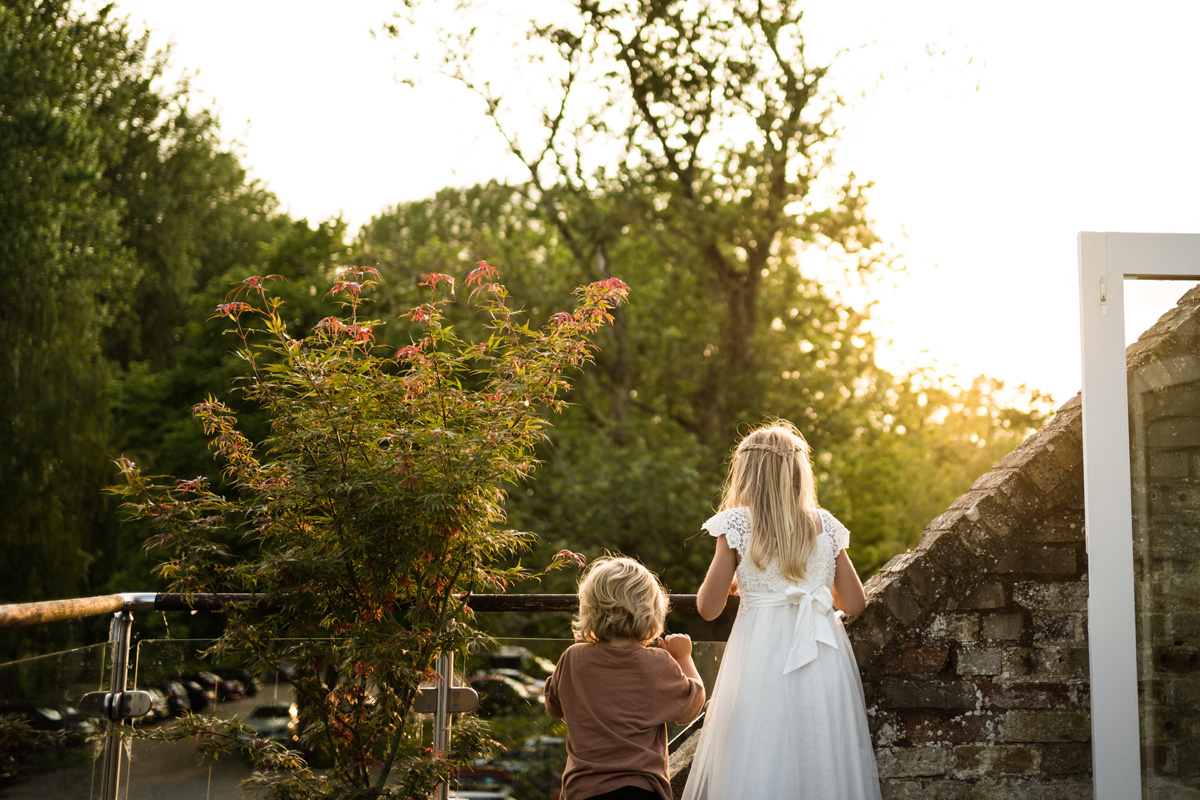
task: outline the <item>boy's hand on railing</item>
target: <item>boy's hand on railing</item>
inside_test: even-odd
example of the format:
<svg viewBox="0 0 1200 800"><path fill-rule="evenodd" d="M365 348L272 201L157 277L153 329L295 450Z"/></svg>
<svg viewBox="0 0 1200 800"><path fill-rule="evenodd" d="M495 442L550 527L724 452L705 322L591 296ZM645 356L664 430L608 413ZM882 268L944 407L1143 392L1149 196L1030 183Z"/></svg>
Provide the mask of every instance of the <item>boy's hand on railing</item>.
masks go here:
<svg viewBox="0 0 1200 800"><path fill-rule="evenodd" d="M666 651L675 661L685 676L702 684L702 680L692 659L692 642L689 636L685 634L671 634L658 640L658 646Z"/></svg>
<svg viewBox="0 0 1200 800"><path fill-rule="evenodd" d="M671 634L659 639L658 644L659 648L666 650L671 656L677 660L691 656L692 642L690 638L687 634Z"/></svg>

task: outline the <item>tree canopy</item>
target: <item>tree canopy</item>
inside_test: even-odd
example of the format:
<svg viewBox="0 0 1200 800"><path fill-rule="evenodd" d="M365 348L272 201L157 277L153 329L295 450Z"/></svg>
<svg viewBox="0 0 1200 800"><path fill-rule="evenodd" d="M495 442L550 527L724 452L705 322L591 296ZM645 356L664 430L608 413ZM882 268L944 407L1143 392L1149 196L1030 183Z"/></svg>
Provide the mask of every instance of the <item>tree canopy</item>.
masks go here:
<svg viewBox="0 0 1200 800"><path fill-rule="evenodd" d="M61 3L7 2L0 6L0 288L6 300L0 313L0 358L4 358L4 379L0 384L0 503L6 510L0 525L6 557L5 597L31 599L79 591L85 584L91 530L104 524L105 508L96 489L105 483L109 422L106 410L107 381L113 375L103 352L103 335L125 311L139 271L135 257L122 245L122 204L111 194L108 170L133 119L131 97L143 87L142 47L103 13L91 18L64 13Z"/></svg>
<svg viewBox="0 0 1200 800"><path fill-rule="evenodd" d="M427 746L415 705L439 655L479 648L490 638L473 627L472 593L503 590L531 574L501 558L525 549L531 536L505 527L504 487L519 482L533 467L535 445L568 384L564 370L588 361L590 339L628 292L617 279L578 287L574 304L531 327L511 305L495 268L481 261L454 295L455 276L435 272L422 277L423 301L403 313L421 339L401 348L383 345L374 333L383 323L367 304L381 276L371 267L346 267L323 296L341 308L304 331L289 326L285 302L273 292L280 275L249 276L217 310L238 341L246 378L242 389L269 420L267 434L257 443L246 435L230 405L212 395L194 407L228 480L228 493L217 493L204 478L151 478L129 459L122 459L124 509L154 528L149 544L167 558L158 568L176 592L264 592L276 608L235 608L208 654L249 660L254 671L270 672L283 659L296 665L290 682L300 708L299 746L308 754L329 754L328 768L314 772L310 758L271 741L250 744L257 771L247 782L271 798L409 798L429 795L492 745L468 719L444 753ZM190 714L164 737L199 737L210 750L232 750L244 722ZM475 308L484 322L479 338L468 338L445 321L443 310L453 300ZM249 539L255 545L238 553L231 542ZM563 553L551 564L574 563L573 554Z"/></svg>
<svg viewBox="0 0 1200 800"><path fill-rule="evenodd" d="M160 89L165 59L108 6L97 8L59 0L6 0L0 4L0 288L7 300L0 312L0 487L3 600L28 601L76 595L106 587L123 591L153 588L151 577L102 490L117 474L111 461L123 452L162 455L165 466L196 474L212 471L199 429L181 418L197 397L229 380L230 347L194 323L229 287L265 261L298 277L335 261L344 244L344 225L334 222L314 228L278 213L275 199L248 176L234 153L221 144L217 121L207 110L194 108L186 86Z"/></svg>

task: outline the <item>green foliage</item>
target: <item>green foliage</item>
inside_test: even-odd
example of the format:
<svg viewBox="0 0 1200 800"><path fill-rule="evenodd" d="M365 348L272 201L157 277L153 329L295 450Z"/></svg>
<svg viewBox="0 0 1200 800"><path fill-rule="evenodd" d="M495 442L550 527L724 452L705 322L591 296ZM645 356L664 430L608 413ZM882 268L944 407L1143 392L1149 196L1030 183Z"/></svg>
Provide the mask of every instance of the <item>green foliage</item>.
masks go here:
<svg viewBox="0 0 1200 800"><path fill-rule="evenodd" d="M126 286L132 301L110 326L105 338L106 354L123 366L141 360L160 370L170 366L179 328L195 316L195 296L229 273L244 275L249 265L260 264L275 241L287 234L289 220L275 212L276 199L257 184L250 182L235 155L222 148L215 118L206 111L194 111L188 107L186 87L164 96L151 91L144 77L129 124L122 129L123 139L105 171L110 195L121 204L123 245L136 256L137 278ZM155 75L162 69L157 59L153 63Z"/></svg>
<svg viewBox="0 0 1200 800"><path fill-rule="evenodd" d="M440 651L466 651L484 640L467 605L471 592L500 591L531 574L508 557L528 548L533 536L505 528L505 491L528 477L547 423L542 412L562 410L567 371L589 361L592 338L628 290L615 278L582 287L574 311L557 313L542 327L531 327L511 305L493 267L482 262L465 279L466 298L454 294L454 280L442 272L425 275L420 285L433 295L404 315L421 336L398 350L375 341L383 322L363 316L366 295L375 288L380 273L369 266L342 269L328 295L342 304L343 314L323 317L303 339L292 338L284 301L266 291L277 275L247 278L217 308L242 343L239 355L249 369L242 395L269 419L269 431L258 445L245 434L229 404L211 397L194 407L220 463L230 491L219 493L205 479L149 479L127 458L120 462L127 483L118 489L132 518L151 522L156 532L146 545L168 556L159 569L176 592L256 591L269 595L279 607L264 613L247 607L234 614L210 653L215 657L246 656L263 668L282 658L298 664L295 683L307 749L331 756L331 769L316 775L299 759L270 757L259 766L273 770L255 783L270 797L422 797L482 744L479 726L459 726L456 752L428 755L409 723L418 685L433 678L432 661ZM468 339L446 321L447 308L470 306L482 321L482 335ZM193 725L195 734L228 738L227 730Z"/></svg>
<svg viewBox="0 0 1200 800"><path fill-rule="evenodd" d="M101 492L112 479L112 454L126 449L166 470L204 470L208 462L200 429L185 413L197 396L224 384L234 365L220 338L184 329L200 302L210 309L229 282L265 265L267 271L311 272L335 260L345 234L340 222L310 228L276 213L274 198L247 178L235 155L222 148L212 114L190 106L187 88L159 89L165 58L147 52L147 37L134 35L111 7L60 0L6 0L0 4L0 289L8 300L0 312L0 346L4 377L0 384L0 542L5 554L0 571L5 601L30 601L107 590L152 589L150 572L117 531L115 504ZM4 643L4 651L19 654L27 636L52 636L43 629L16 634Z"/></svg>
<svg viewBox="0 0 1200 800"><path fill-rule="evenodd" d="M628 405L623 425L611 411L615 330L600 331L598 362L576 380L570 407L541 450L544 465L528 488L514 495L508 508L519 526L539 531L546 554L567 546L592 557L608 550L637 555L660 571L667 585L686 592L698 584L711 557L711 543L697 527L716 502L730 442L703 442L693 427L707 401L699 386L712 356L704 328L720 312L692 271L666 258L632 228L614 247L634 289L634 301L622 309L631 378ZM874 340L862 328L867 316L829 299L813 281L786 287L770 281L763 306L773 318L756 341L762 414L789 417L802 427L819 454L820 498L853 529L852 555L864 576L916 543L924 526L1049 415L1047 400L979 378L965 389L946 377L923 372L893 377L874 365ZM564 276L581 277L556 232L546 227L514 188L493 184L462 190L444 190L435 198L399 206L369 222L355 247L356 255L391 271L413 264L439 265L473 249L473 241L486 241L506 250L514 260L509 283L529 307L544 308L562 302ZM538 620L527 620L513 632L549 632ZM569 581L549 583L554 591L571 591ZM408 290L400 289L388 303L410 298ZM451 309L460 325L475 322ZM536 257L519 261L517 251L533 253Z"/></svg>
<svg viewBox="0 0 1200 800"><path fill-rule="evenodd" d="M698 585L712 548L696 529L714 503L737 428L776 414L796 421L821 455L821 500L853 529L852 556L864 574L914 543L924 525L1048 415L1045 403L982 381L962 387L946 376L887 374L876 366L867 309L851 308L817 277L811 262L843 264L851 275L886 270L889 257L870 229L867 185L836 165L838 99L824 89L830 66L807 60L798 3L737 1L574 4L574 15L537 25L516 53L530 56L531 86L551 88L534 112L508 87L489 84L488 65L468 61L460 27L444 31L442 53L425 37L419 52L484 96L487 112L529 170L527 182L443 190L429 200L399 205L374 219L355 244L354 262L374 265L392 277L376 308L393 318L426 301L421 276L487 258L505 266L507 288L536 321L570 301L572 287L620 273L637 301L612 310L613 324L593 334L600 348L587 372L572 369L571 406L536 452L547 465L509 500L511 525L540 532L539 561L561 548L637 554L681 593ZM0 494L4 600L23 601L109 590L166 588L139 547L148 530L135 524L120 528L99 489L111 480L110 454L122 451L149 471L203 479L216 495L241 493L210 460L202 424L188 412L197 398L221 391L246 365L221 333L197 321L245 274L287 274L288 283L274 284L286 328L307 331L327 315L321 299L333 268L348 261L341 222L308 225L276 213L274 201L220 145L214 117L190 104L187 89L156 90L164 63L109 10L52 0L4 0L0 5L0 288L9 300L0 311ZM270 439L273 414L255 396L226 400L245 438L256 446ZM476 304L453 301L438 310L462 340L488 341L492 317ZM426 340L425 324L405 317L371 331L376 340L401 349ZM221 545L238 559L258 551L257 542L227 531ZM469 371L458 378L462 392L479 392L485 378ZM257 354L259 366L290 363L283 351ZM547 587L570 592L572 580L550 576ZM171 622L175 634L205 618Z"/></svg>
<svg viewBox="0 0 1200 800"><path fill-rule="evenodd" d="M122 287L137 273L133 260L121 244L121 206L108 195L103 170L125 116L107 101L126 87L140 56L140 44L129 42L122 27L101 14L89 19L65 12L61 3L21 0L0 4L0 292L6 299L0 312L0 492L0 543L5 553L2 597L15 601L78 594L86 582L90 533L112 512L98 492L108 479L106 388L111 371L100 350L102 332L125 303Z"/></svg>
<svg viewBox="0 0 1200 800"><path fill-rule="evenodd" d="M488 114L528 172L529 182L519 190L581 273L595 280L614 269L633 281L642 275L627 264L632 259L645 265L665 294L645 301L647 311L687 332L672 350L684 354L672 396L679 399L677 421L707 444L733 441L739 424L758 421L769 402L767 382L775 365L762 359L762 342L775 318L771 306L798 311L792 335L817 347L806 358L831 362L825 350L855 331L853 324L829 331L827 319L844 311L800 266L800 255L805 245L817 245L868 273L887 260L867 219L863 183L833 168L837 100L822 84L829 67L806 60L800 3L738 0L701 4L681 1L604 3L579 0L551 22L533 20L527 44L513 43L518 55L529 55L529 83L548 77L548 95L540 95L541 121L532 123L521 94L489 80L488 65L472 60L470 42L485 26L446 29L415 55L480 94ZM625 423L636 349L626 343L625 317L617 317L609 366L599 364L610 385L605 404L615 426ZM419 29L412 13L390 26L398 38Z"/></svg>
<svg viewBox="0 0 1200 800"><path fill-rule="evenodd" d="M926 525L943 512L980 477L1050 417L1052 410L1047 398L1036 392L1007 390L1001 382L978 377L965 387L925 371L892 381L855 435L818 454L817 470L822 504L836 511L840 519L856 534L851 543L855 566L862 575L870 575L897 554L915 546Z"/></svg>

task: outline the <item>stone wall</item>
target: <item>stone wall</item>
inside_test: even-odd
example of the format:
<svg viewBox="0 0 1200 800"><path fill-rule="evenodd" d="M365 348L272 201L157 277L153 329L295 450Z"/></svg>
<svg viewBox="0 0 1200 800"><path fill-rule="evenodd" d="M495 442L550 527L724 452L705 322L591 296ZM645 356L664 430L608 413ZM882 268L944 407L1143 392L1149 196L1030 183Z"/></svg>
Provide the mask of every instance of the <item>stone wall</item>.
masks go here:
<svg viewBox="0 0 1200 800"><path fill-rule="evenodd" d="M893 560L867 583L869 607L849 628L862 673L885 798L1091 798L1091 774L1087 631L1087 564L1083 532L1080 404L1078 398L1065 405L1047 427L1029 439L928 526L918 548Z"/></svg>

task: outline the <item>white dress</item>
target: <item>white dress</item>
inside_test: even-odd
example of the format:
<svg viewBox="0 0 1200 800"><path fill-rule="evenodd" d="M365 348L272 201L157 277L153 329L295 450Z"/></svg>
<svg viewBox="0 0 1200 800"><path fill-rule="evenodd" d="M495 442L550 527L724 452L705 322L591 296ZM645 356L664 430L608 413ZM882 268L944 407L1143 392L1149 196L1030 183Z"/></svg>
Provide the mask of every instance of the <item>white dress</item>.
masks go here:
<svg viewBox="0 0 1200 800"><path fill-rule="evenodd" d="M714 685L683 796L684 800L781 800L785 798L878 799L881 795L857 664L840 618L833 612L831 591L838 553L848 545L849 531L829 512L820 510L822 527L802 581L794 584L784 577L777 559L759 570L750 558L750 518L746 508L733 508L711 517L702 527L714 536L724 535L729 546L738 552L737 575L741 602Z"/></svg>

